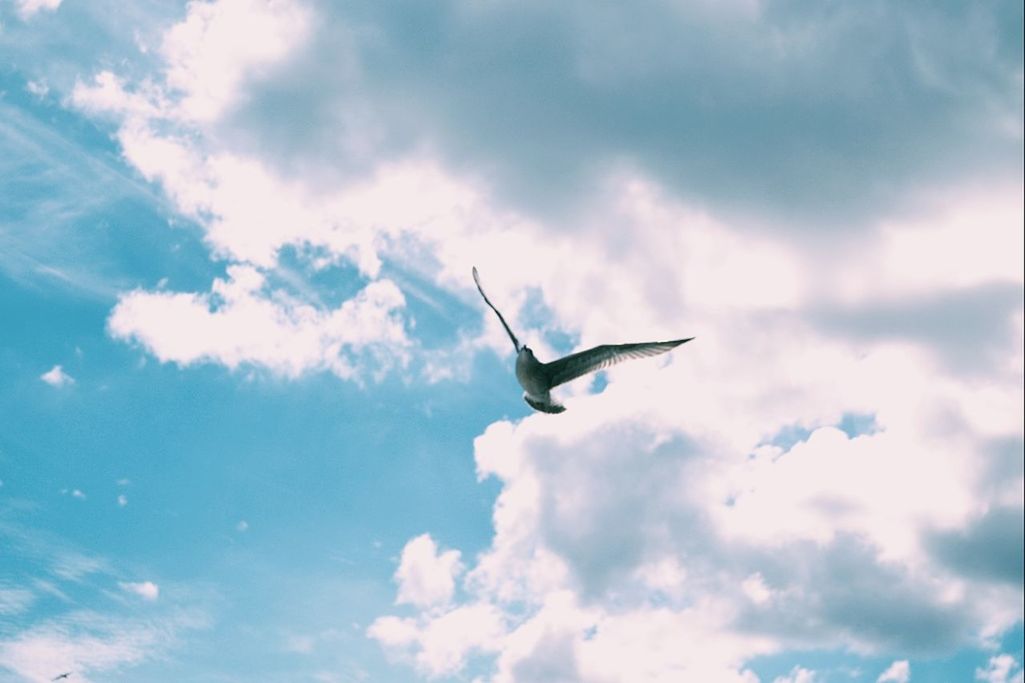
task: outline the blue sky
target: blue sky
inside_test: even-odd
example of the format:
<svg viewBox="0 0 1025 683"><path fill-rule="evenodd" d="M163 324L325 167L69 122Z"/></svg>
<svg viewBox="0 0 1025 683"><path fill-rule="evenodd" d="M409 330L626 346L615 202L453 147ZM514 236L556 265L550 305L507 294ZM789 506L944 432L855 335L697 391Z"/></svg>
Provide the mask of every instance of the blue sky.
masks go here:
<svg viewBox="0 0 1025 683"><path fill-rule="evenodd" d="M777 683L1023 681L1023 76L1021 3L810 3L791 0L596 3L253 0L118 3L110 0L0 0L0 681L47 681L68 670L72 681L463 681L477 683L729 681ZM474 264L516 332L545 360L599 343L697 336L690 345L559 388L566 414L533 414L516 384L509 341L472 286Z"/></svg>

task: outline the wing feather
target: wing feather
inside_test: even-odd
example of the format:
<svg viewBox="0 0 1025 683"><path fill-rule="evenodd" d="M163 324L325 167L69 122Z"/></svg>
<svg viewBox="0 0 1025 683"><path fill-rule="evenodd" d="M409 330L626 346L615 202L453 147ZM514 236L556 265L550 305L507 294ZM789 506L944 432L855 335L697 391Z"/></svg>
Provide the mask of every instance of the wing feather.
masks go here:
<svg viewBox="0 0 1025 683"><path fill-rule="evenodd" d="M680 345L694 339L690 338L657 342L633 343L614 345L603 345L569 355L543 365L549 380L550 387L554 387L595 371L609 367L625 360L648 357L663 354Z"/></svg>
<svg viewBox="0 0 1025 683"><path fill-rule="evenodd" d="M472 275L479 292L487 305L495 312L510 338L513 343L517 353L521 348L517 339L506 322L503 316L498 310L490 301L482 288L476 267L472 267Z"/></svg>

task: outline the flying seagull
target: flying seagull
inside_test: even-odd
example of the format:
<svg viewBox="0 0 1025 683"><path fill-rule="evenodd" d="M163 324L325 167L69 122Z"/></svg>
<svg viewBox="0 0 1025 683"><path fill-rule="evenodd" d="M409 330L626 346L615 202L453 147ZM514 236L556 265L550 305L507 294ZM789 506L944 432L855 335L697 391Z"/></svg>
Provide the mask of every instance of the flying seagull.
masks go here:
<svg viewBox="0 0 1025 683"><path fill-rule="evenodd" d="M71 675L71 672L65 672L51 679L51 681L56 681L64 679L68 679Z"/></svg>
<svg viewBox="0 0 1025 683"><path fill-rule="evenodd" d="M501 314L484 293L476 267L471 271L477 287L486 304L495 312L510 338L517 352L516 377L523 388L525 402L536 410L548 413L560 413L566 410L564 406L551 400L550 389L594 371L608 367L625 360L659 355L693 339L693 337L668 341L603 345L569 355L548 363L538 361L529 347L521 345Z"/></svg>

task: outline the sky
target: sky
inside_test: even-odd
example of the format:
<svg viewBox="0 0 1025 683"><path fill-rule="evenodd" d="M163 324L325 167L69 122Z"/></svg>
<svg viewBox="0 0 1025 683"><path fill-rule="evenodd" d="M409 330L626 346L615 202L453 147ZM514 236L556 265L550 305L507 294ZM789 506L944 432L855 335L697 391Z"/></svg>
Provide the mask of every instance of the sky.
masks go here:
<svg viewBox="0 0 1025 683"><path fill-rule="evenodd" d="M0 0L0 681L144 682L787 683L1023 682L1023 629L1023 20L1021 2L808 2L804 0L643 0L633 3L517 0L137 0ZM508 337L473 287L472 266L518 336L544 361L598 344L697 337L663 357L628 362L556 389L565 414L534 413L523 401Z"/></svg>

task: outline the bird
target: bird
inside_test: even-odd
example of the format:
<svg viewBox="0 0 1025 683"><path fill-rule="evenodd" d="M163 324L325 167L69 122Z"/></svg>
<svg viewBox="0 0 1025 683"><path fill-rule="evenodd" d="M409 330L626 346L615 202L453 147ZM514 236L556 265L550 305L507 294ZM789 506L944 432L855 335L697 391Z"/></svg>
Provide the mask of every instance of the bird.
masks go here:
<svg viewBox="0 0 1025 683"><path fill-rule="evenodd" d="M64 679L68 679L71 675L72 672L65 672L51 679L51 681L56 681Z"/></svg>
<svg viewBox="0 0 1025 683"><path fill-rule="evenodd" d="M496 314L512 342L517 353L515 373L518 381L524 390L524 400L532 408L543 413L558 414L564 412L567 408L551 398L551 389L587 374L613 365L628 359L648 357L662 354L696 338L692 337L665 341L600 345L590 349L574 353L547 363L540 362L528 346L521 345L502 315L487 297L481 284L477 268L473 266L472 275L478 290L485 302Z"/></svg>

